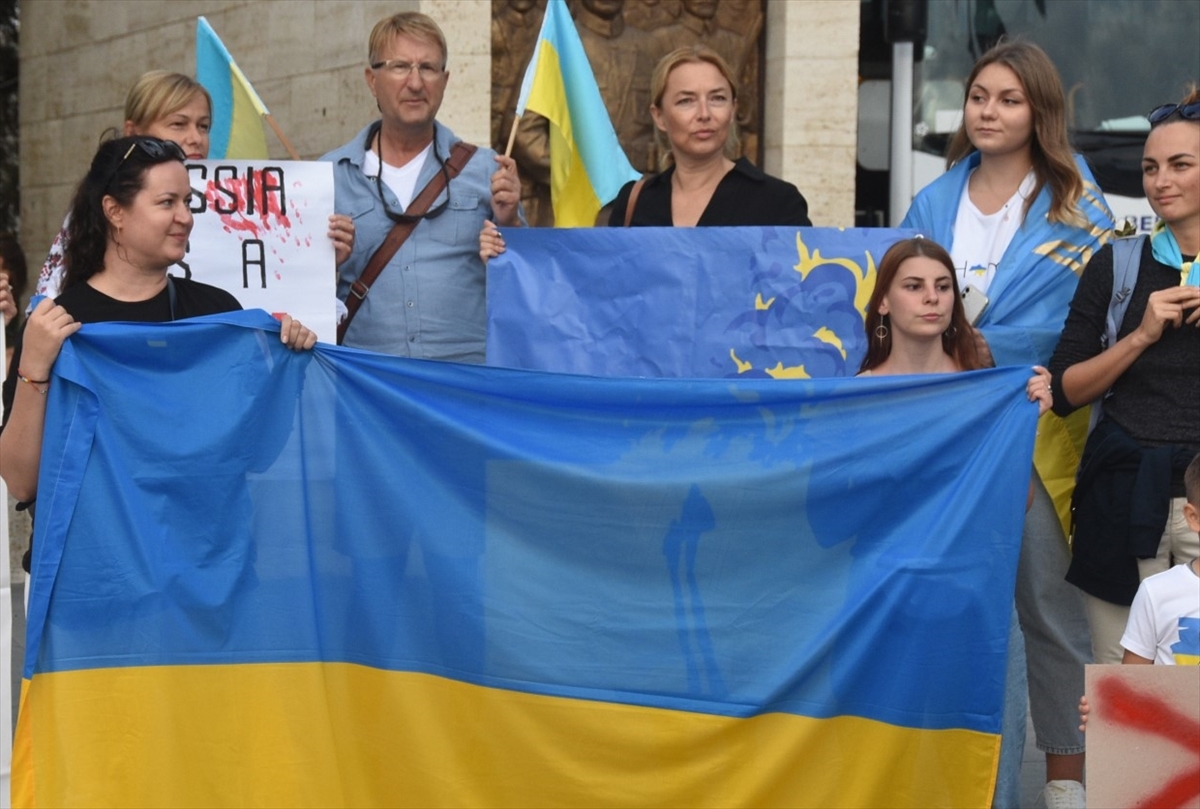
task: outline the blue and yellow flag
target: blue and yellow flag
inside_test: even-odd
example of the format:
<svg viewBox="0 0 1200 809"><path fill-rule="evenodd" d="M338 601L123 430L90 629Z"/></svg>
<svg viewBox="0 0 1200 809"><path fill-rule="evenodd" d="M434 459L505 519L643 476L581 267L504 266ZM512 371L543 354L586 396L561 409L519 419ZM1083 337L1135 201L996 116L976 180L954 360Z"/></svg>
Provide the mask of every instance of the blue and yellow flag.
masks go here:
<svg viewBox="0 0 1200 809"><path fill-rule="evenodd" d="M267 108L206 19L201 15L197 20L196 54L198 82L209 92L213 104L209 159L265 159L268 154L262 118L269 113Z"/></svg>
<svg viewBox="0 0 1200 809"><path fill-rule="evenodd" d="M90 324L68 340L55 367L47 408L22 698L14 751L14 806L985 806L990 800L998 751L1008 629L1036 412L1024 396L1025 368L927 377L781 381L600 379L402 359L321 344L304 354L282 348L275 323L260 311L164 324Z"/></svg>
<svg viewBox="0 0 1200 809"><path fill-rule="evenodd" d="M556 227L591 227L601 207L614 199L624 183L639 177L621 147L565 0L549 0L533 56L524 77L516 111L518 117L528 109L548 118L550 131L551 197Z"/></svg>
<svg viewBox="0 0 1200 809"><path fill-rule="evenodd" d="M1050 222L1051 189L1045 185L1031 204L1024 221L1006 249L987 292L990 302L976 324L988 343L995 362L1000 365L1047 365L1060 336L1079 278L1090 259L1112 236L1114 218L1083 156L1075 154L1075 162L1083 180L1083 194L1077 204L1084 223ZM1088 425L1090 409L1084 408L1063 419L1050 411L1042 416L1035 453L1036 470L1055 504L1065 538L1071 536L1071 501ZM979 152L971 153L917 195L901 226L916 228L951 250L957 209L970 175L982 160Z"/></svg>
<svg viewBox="0 0 1200 809"><path fill-rule="evenodd" d="M600 228L567 232L526 229L505 231L507 251L489 262L487 286L489 318L487 356L490 365L602 376L812 378L855 375L867 349L863 315L875 283L877 262L891 245L914 232L888 229L765 227L733 228Z"/></svg>

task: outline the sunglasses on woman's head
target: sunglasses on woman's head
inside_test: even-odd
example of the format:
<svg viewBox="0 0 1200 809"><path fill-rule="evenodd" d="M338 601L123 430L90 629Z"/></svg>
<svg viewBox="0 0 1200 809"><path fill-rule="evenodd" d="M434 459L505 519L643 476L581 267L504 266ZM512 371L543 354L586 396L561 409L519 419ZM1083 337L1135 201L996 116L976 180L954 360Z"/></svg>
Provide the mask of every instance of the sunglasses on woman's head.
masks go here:
<svg viewBox="0 0 1200 809"><path fill-rule="evenodd" d="M176 159L182 162L186 161L186 155L177 143L149 136L138 136L133 140L128 149L112 171L105 185L106 189L112 182L127 159L128 159L135 149L139 148L149 157L154 160L159 160L163 158Z"/></svg>
<svg viewBox="0 0 1200 809"><path fill-rule="evenodd" d="M1200 120L1200 102L1194 102L1187 104L1163 104L1148 113L1146 117L1152 125L1158 124L1177 112L1184 120Z"/></svg>

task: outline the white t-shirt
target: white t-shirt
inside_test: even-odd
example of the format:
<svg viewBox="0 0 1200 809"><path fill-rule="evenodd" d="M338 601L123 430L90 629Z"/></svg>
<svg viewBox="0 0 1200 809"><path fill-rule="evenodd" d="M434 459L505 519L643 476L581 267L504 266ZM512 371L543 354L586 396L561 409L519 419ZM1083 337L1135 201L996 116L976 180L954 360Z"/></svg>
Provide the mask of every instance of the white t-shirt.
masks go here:
<svg viewBox="0 0 1200 809"><path fill-rule="evenodd" d="M969 198L969 181L964 187L959 203L953 233L953 243L950 252L957 271L959 286L964 289L969 284L986 293L994 277L998 264L1024 219L1024 204L1036 184L1036 175L1031 171L1022 182L1017 191L998 212L984 215Z"/></svg>
<svg viewBox="0 0 1200 809"><path fill-rule="evenodd" d="M1157 664L1200 665L1200 579L1189 564L1179 565L1143 580L1134 598L1125 632L1121 640L1122 647Z"/></svg>
<svg viewBox="0 0 1200 809"><path fill-rule="evenodd" d="M418 191L415 187L418 176L433 145L432 140L429 145L413 158L402 166L397 167L384 163L381 179L391 190L406 211ZM380 159L374 151L367 150L365 154L362 169L365 176L373 182L380 170Z"/></svg>

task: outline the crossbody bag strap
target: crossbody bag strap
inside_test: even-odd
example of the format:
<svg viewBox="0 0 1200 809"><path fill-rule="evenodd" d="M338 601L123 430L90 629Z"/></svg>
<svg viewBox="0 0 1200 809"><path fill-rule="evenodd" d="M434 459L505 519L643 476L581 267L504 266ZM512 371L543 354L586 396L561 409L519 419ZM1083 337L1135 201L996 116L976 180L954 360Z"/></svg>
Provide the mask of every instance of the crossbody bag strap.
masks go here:
<svg viewBox="0 0 1200 809"><path fill-rule="evenodd" d="M349 326L377 278L414 230L420 220L397 222L371 257L360 277L352 283L345 303L348 314L337 326L337 344L342 344ZM446 172L438 171L407 208L406 214L416 217L423 215L446 188L448 174L451 179L459 175L477 150L475 145L460 141L452 147L450 157L445 163Z"/></svg>
<svg viewBox="0 0 1200 809"><path fill-rule="evenodd" d="M638 198L648 178L644 175L634 183L631 190L626 209L624 220L624 227L630 227Z"/></svg>

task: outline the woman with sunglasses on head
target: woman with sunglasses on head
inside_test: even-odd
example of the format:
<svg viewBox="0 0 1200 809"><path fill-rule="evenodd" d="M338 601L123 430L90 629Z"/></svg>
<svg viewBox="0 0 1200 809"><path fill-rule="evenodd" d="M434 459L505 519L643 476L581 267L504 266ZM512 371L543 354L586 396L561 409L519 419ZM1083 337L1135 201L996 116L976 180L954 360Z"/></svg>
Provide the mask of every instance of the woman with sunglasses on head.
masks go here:
<svg viewBox="0 0 1200 809"><path fill-rule="evenodd" d="M17 499L27 503L36 497L46 399L52 369L63 343L85 323L119 321L157 323L241 309L236 299L227 292L199 282L168 276L167 269L184 255L193 220L188 204L192 195L182 149L173 142L138 135L102 143L73 199L65 258L64 290L57 300L42 299L30 315L14 354L4 389L5 422L0 437L0 473ZM311 349L317 337L300 323L285 315L282 319L281 341L294 350Z"/></svg>
<svg viewBox="0 0 1200 809"><path fill-rule="evenodd" d="M901 226L920 229L949 250L963 290L989 302L976 322L979 352L985 364L1047 365L1077 282L1077 272L1110 235L1113 219L1083 159L1069 150L1063 87L1053 63L1035 44L1017 41L1000 43L979 58L966 82L962 123L948 147L947 172L919 193ZM1027 514L1017 577L1016 606L1027 652L1028 696L1038 747L1047 753L1047 804L1083 807L1083 741L1078 729L1073 688L1081 688L1090 647L1082 599L1063 579L1070 561L1062 519L1040 475L1057 486L1069 486L1075 448L1051 443L1068 435L1064 425L1043 423L1039 431L1033 505ZM1015 806L1019 800L1019 772L1025 725L1022 651L1018 645L1011 654L1004 748L994 805Z"/></svg>
<svg viewBox="0 0 1200 809"><path fill-rule="evenodd" d="M189 161L207 159L210 145L211 111L211 98L202 85L185 75L159 70L144 73L126 95L122 136L145 135L176 143ZM69 227L69 216L54 241L39 274L35 294L55 297L62 288L64 258ZM354 238L354 227L349 217L336 214L330 217L328 234L334 246L337 265L341 263L351 254ZM117 130L112 129L106 134L115 134Z"/></svg>
<svg viewBox="0 0 1200 809"><path fill-rule="evenodd" d="M1184 470L1200 448L1200 157L1200 90L1194 89L1181 103L1161 105L1148 115L1151 125L1142 160L1143 189L1159 220L1148 238L1121 239L1097 252L1084 271L1051 362L1056 411L1064 414L1102 399L1102 416L1087 439L1075 496L1074 556L1067 579L1084 591L1096 663L1120 663L1124 654L1120 642L1133 598L1143 578L1200 556L1200 540L1184 521ZM1126 300L1123 315L1113 308L1116 300Z"/></svg>

